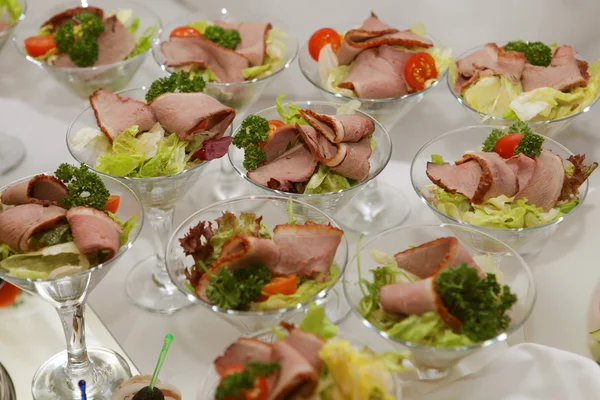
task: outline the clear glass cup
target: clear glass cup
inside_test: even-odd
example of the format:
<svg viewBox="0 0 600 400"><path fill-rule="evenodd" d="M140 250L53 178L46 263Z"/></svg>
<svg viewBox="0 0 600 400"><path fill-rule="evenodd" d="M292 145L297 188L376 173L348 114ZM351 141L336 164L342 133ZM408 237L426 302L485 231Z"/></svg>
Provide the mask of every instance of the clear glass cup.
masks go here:
<svg viewBox="0 0 600 400"><path fill-rule="evenodd" d="M405 194L393 186L382 184L375 180L370 182L366 190L362 191L351 204L341 210L336 216L336 220L346 229L367 234L374 234L395 226L401 225L411 212ZM300 69L306 79L318 89L327 101L342 103L357 100L361 103L360 110L375 118L390 133L395 125L406 115L444 78L443 73L430 87L418 92L395 98L389 98L377 99L349 97L327 89L322 85L317 61L313 59L309 52L307 41L300 51L299 58ZM338 32L345 31L356 24L349 23L336 29ZM428 35L426 37L438 45L438 41Z"/></svg>
<svg viewBox="0 0 600 400"><path fill-rule="evenodd" d="M516 121L504 119L504 118L483 113L470 106L461 96L454 91L455 74L449 73L447 77L447 84L450 92L462 107L466 114L475 122L496 127L503 126L511 126ZM590 111L600 98L600 92L592 103L577 113L561 118L553 120L539 121L526 121L534 131L549 137L555 137L564 131L573 121L577 117ZM463 54L455 59L459 60L470 55L484 47L484 45L469 50ZM507 42L495 42L499 45L503 45ZM576 59L581 59L577 54Z"/></svg>
<svg viewBox="0 0 600 400"><path fill-rule="evenodd" d="M398 227L381 233L361 245L356 254L350 262L343 279L344 291L354 312L364 325L390 341L399 350L409 350L411 354L411 361L417 370L419 379L439 379L445 377L460 360L482 349L502 341L522 327L532 312L536 296L534 279L526 263L518 253L505 244L490 236L468 227L449 224ZM358 259L363 278L370 281L372 277L370 271L380 266L370 256L370 252L374 249L393 255L408 248L440 238L455 236L476 260L478 256L491 255L503 275L504 284L509 286L518 299L509 312L512 321L508 329L492 339L468 346L449 348L434 347L405 341L392 337L372 324L361 315L359 303L364 296L359 283Z"/></svg>
<svg viewBox="0 0 600 400"><path fill-rule="evenodd" d="M490 228L472 225L444 214L428 202L423 192L425 186L433 184L426 174L426 166L432 154L437 154L442 156L444 160L451 162L461 159L466 151L477 149L494 128L494 126L481 125L461 128L444 134L432 140L423 146L416 155L411 165L411 183L418 196L435 214L443 223L458 224L472 228L492 236L505 243L515 250L522 256L533 257L540 252L563 220L577 211L585 201L589 185L587 181L581 186L579 195L580 203L569 213L547 224L529 228L510 229ZM543 148L554 152L564 160L574 154L559 143L549 138L545 137Z"/></svg>
<svg viewBox="0 0 600 400"><path fill-rule="evenodd" d="M48 400L81 399L81 393L77 383L82 379L86 381L88 399L109 399L113 390L122 382L132 376L128 364L122 356L105 348L86 346L84 312L84 308L88 295L97 285L126 251L131 248L141 230L143 223L142 205L134 192L117 180L106 176L100 177L111 194L120 195L120 205L116 214L123 222L133 216L137 216L136 226L129 235L127 244L121 247L115 256L107 262L74 275L57 278L37 279L18 278L7 274L0 269L0 278L18 287L25 292L38 295L53 306L59 314L64 330L67 350L54 355L39 368L32 380L32 397L36 400ZM0 190L1 193L9 186L28 181L31 176L14 182ZM43 332L40 332L40 340L43 340Z"/></svg>
<svg viewBox="0 0 600 400"><path fill-rule="evenodd" d="M148 311L163 314L171 314L192 305L178 290L172 283L168 276L166 269L164 255L166 245L173 230L173 218L176 204L187 192L190 187L201 175L209 164L209 161L173 175L150 178L132 178L113 176L131 188L139 197L143 205L146 217L152 226L154 242L155 254L137 264L131 269L126 281L126 289L128 297L138 306ZM82 128L97 127L97 122L92 108L88 107L75 118L70 125L67 132L67 145L72 156L78 161L86 164L93 170L97 160L88 152L83 152L74 148L72 144L72 139ZM118 92L120 95L144 101L147 87ZM232 131L231 126L225 134L230 137ZM101 175L107 175L97 171Z"/></svg>
<svg viewBox="0 0 600 400"><path fill-rule="evenodd" d="M78 97L87 99L96 89L103 88L112 92L124 89L129 83L150 52L150 49L134 57L112 64L85 68L57 67L51 66L28 55L25 50L24 45L25 39L36 35L42 24L54 15L67 9L79 6L87 7L89 5L103 9L106 15L119 9L132 9L134 17L140 18L140 24L136 34L138 38L147 28L156 27L155 37L160 34L162 26L160 19L152 10L140 3L124 0L77 0L60 4L40 12L30 12L22 23L18 25L13 38L13 43L18 52L26 59L40 68L45 69L50 75Z"/></svg>
<svg viewBox="0 0 600 400"><path fill-rule="evenodd" d="M339 274L330 286L317 293L309 300L284 309L265 311L242 311L223 309L207 303L198 297L188 286L185 274L185 269L193 265L193 257L185 255L179 241L183 237L195 226L201 221L214 221L221 216L223 212L229 211L238 216L243 212L255 212L257 216L263 216L262 222L271 230L277 225L288 223L289 217L286 208L289 201L298 224L310 221L321 224L330 224L337 228L336 223L325 213L310 205L297 200L279 196L262 196L247 196L219 202L198 211L185 220L176 230L168 244L166 253L167 269L172 280L182 293L192 302L199 304L215 313L221 318L238 329L243 335L249 335L277 324L282 321L289 322L303 315L306 307L311 303L323 304L327 298L325 309L327 317L331 320L335 320L339 314L339 305L343 303L343 296L341 290L337 292L332 289L344 272L348 257L348 244L344 235L334 257L334 261L339 267Z"/></svg>
<svg viewBox="0 0 600 400"><path fill-rule="evenodd" d="M285 42L287 52L283 58L283 62L280 69L265 77L252 79L242 82L229 83L207 82L204 92L224 104L236 110L236 125L240 124L249 107L257 101L268 86L284 71L292 64L298 54L298 42L291 34L291 29L286 25L267 15L252 20L270 22L274 28L282 28L287 34ZM160 43L168 40L172 31L176 28L194 21L203 20L207 21L222 20L230 22L243 21L243 16L237 18L226 8L222 8L220 14L212 15L200 13L188 14L168 24L158 39L153 42L153 55L155 60L165 72L172 73L172 69L165 65L166 59L161 50ZM212 200L224 200L248 194L244 186L227 161L223 159L220 164L220 173L214 174L214 182L208 186L213 188L210 194Z"/></svg>
<svg viewBox="0 0 600 400"><path fill-rule="evenodd" d="M221 378L217 373L212 363L208 373L204 379L197 396L197 400L211 400L215 399L215 392L220 382ZM356 349L360 349L366 346L371 350L378 353L385 352L390 352L396 350L393 346L384 341L371 341L367 344L360 340L344 334L340 334L333 339L348 340ZM251 337L266 343L273 343L278 340L276 335L271 328L255 334ZM394 384L393 393L397 400L402 400L402 387L398 378L395 374L391 373Z"/></svg>

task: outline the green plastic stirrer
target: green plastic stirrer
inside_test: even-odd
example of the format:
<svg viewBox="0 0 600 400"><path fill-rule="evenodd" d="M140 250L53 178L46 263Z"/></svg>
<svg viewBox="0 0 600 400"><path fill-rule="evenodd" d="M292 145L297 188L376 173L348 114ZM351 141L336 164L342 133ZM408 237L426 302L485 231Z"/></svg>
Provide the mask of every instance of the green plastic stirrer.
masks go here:
<svg viewBox="0 0 600 400"><path fill-rule="evenodd" d="M158 378L158 376L163 364L169 348L174 338L172 334L167 334L165 337L162 349L157 362L150 384L148 388L148 395L153 395L153 390L155 383Z"/></svg>

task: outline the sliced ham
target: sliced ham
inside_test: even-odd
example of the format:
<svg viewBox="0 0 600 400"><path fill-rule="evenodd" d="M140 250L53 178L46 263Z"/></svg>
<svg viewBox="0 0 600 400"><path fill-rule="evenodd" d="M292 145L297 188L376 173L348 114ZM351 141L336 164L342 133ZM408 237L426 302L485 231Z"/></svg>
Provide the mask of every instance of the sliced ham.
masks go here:
<svg viewBox="0 0 600 400"><path fill-rule="evenodd" d="M204 141L201 148L193 154L195 157L201 160L211 160L220 158L224 156L227 152L232 141L232 137L228 136L229 137L223 137L216 139L209 139Z"/></svg>
<svg viewBox="0 0 600 400"><path fill-rule="evenodd" d="M346 155L341 163L337 166L332 168L332 170L348 178L361 182L368 178L370 170L370 166L369 159L372 153L369 138L366 137L356 143L343 143L339 146L347 148Z"/></svg>
<svg viewBox="0 0 600 400"><path fill-rule="evenodd" d="M536 165L536 161L532 158L528 157L521 153L505 161L513 170L517 177L518 188L519 192L523 190L530 182L533 176L535 169Z"/></svg>
<svg viewBox="0 0 600 400"><path fill-rule="evenodd" d="M526 60L523 53L512 51L505 51L501 49L494 43L490 43L472 54L457 61L457 66L459 75L468 78L475 76L478 71L487 71L495 75L503 75L510 79L515 84L520 81L525 65Z"/></svg>
<svg viewBox="0 0 600 400"><path fill-rule="evenodd" d="M124 60L132 53L136 46L136 39L129 31L127 27L119 21L115 15L104 20L104 32L97 38L99 51L98 58L92 66L100 66L113 64ZM65 67L75 68L79 67L73 63L68 54L62 54L54 61L53 65L57 67Z"/></svg>
<svg viewBox="0 0 600 400"><path fill-rule="evenodd" d="M90 96L90 103L94 113L98 126L112 142L124 130L134 125L138 126L140 132L149 131L156 122L156 120L153 109L142 101L135 100L112 93L104 89L99 89Z"/></svg>
<svg viewBox="0 0 600 400"><path fill-rule="evenodd" d="M565 177L563 163L562 159L559 156L548 150L542 150L541 155L535 158L535 169L528 185L521 190L516 197L517 199L526 198L529 204L533 204L547 212L554 207L561 193Z"/></svg>
<svg viewBox="0 0 600 400"><path fill-rule="evenodd" d="M363 23L361 27L361 29L369 31L380 31L388 29L393 29L392 27L382 22L374 12L371 12L371 14Z"/></svg>
<svg viewBox="0 0 600 400"><path fill-rule="evenodd" d="M304 356L304 357L316 371L320 371L323 366L323 361L319 355L320 352L325 343L324 339L310 332L307 332L300 329L292 329L288 336L283 340Z"/></svg>
<svg viewBox="0 0 600 400"><path fill-rule="evenodd" d="M74 16L83 13L90 13L97 16L101 19L103 19L104 13L102 9L87 5L89 6L83 7L75 7L64 11L55 15L40 26L40 28L50 25L55 29L64 23L72 20Z"/></svg>
<svg viewBox="0 0 600 400"><path fill-rule="evenodd" d="M119 385L111 395L111 400L132 400L139 391L144 388L149 386L152 379L152 375L139 375L131 378ZM163 394L165 400L182 400L182 395L179 389L172 385L157 379L154 386L159 389Z"/></svg>
<svg viewBox="0 0 600 400"><path fill-rule="evenodd" d="M331 143L350 142L357 142L365 137L373 134L375 130L375 124L373 120L362 115L354 114L331 115L321 114L315 112L311 110L301 110L300 112L303 118L314 128L321 134L325 136Z"/></svg>
<svg viewBox="0 0 600 400"><path fill-rule="evenodd" d="M241 72L244 69L249 67L249 60L242 55L232 50L224 48L200 36L198 37L175 37L161 43L161 50L166 59L166 66L182 66L187 64L202 63L208 65L218 81L222 83L242 82L246 81Z"/></svg>
<svg viewBox="0 0 600 400"><path fill-rule="evenodd" d="M25 252L32 250L29 244L30 239L37 233L48 229L65 219L67 212L65 209L57 206L45 206L38 204L25 204L9 208L4 211L0 212L0 244L6 244L16 251Z"/></svg>
<svg viewBox="0 0 600 400"><path fill-rule="evenodd" d="M335 167L340 165L344 160L347 154L348 147L341 144L332 144L326 137L322 135L310 125L301 125L297 124L296 126L314 157L320 162L329 167Z"/></svg>
<svg viewBox="0 0 600 400"><path fill-rule="evenodd" d="M279 362L281 367L279 377L275 386L269 396L269 400L287 400L296 396L308 396L313 393L318 383L318 373L304 357L300 352L284 340L278 340L273 345L274 360Z"/></svg>
<svg viewBox="0 0 600 400"><path fill-rule="evenodd" d="M457 165L446 163L440 164L428 162L426 173L430 180L438 186L451 193L459 193L472 200L479 186L482 174L482 170L478 163L474 162L470 162Z"/></svg>
<svg viewBox="0 0 600 400"><path fill-rule="evenodd" d="M280 255L279 262L273 272L280 275L294 274L314 278L318 277L325 278L334 260L336 252L343 235L343 231L330 225L325 225L308 222L303 225L297 224L284 224L275 226L273 240L279 249Z"/></svg>
<svg viewBox="0 0 600 400"><path fill-rule="evenodd" d="M214 364L216 372L220 375L228 368L232 366L244 365L249 362L254 361L264 363L271 361L272 355L272 345L257 339L242 337L228 347L223 354L215 359Z"/></svg>
<svg viewBox="0 0 600 400"><path fill-rule="evenodd" d="M437 272L449 267L454 267L464 263L472 267L477 269L481 276L485 276L485 274L477 265L469 253L460 243L456 237L444 237L428 242L416 247L397 253L394 257L399 268L403 269L423 279L433 276Z"/></svg>
<svg viewBox="0 0 600 400"><path fill-rule="evenodd" d="M273 240L267 239L262 239L252 236L244 234L237 234L230 239L223 247L221 252L218 258L213 265L213 267L219 267L227 266L231 271L250 267L257 264L263 265L270 269L274 269L278 263L280 258L280 253Z"/></svg>
<svg viewBox="0 0 600 400"><path fill-rule="evenodd" d="M32 178L28 181L7 188L1 195L0 199L3 204L8 205L18 205L36 202L52 204L58 205L60 201L69 195L67 188L60 180L52 176L41 174Z"/></svg>
<svg viewBox="0 0 600 400"><path fill-rule="evenodd" d="M276 159L295 145L299 136L299 132L295 124L286 124L276 129L267 139L262 149L266 155L265 163L268 163Z"/></svg>
<svg viewBox="0 0 600 400"><path fill-rule="evenodd" d="M303 182L309 179L313 174L318 162L309 149L303 144L298 144L271 162L247 173L248 178L262 186L268 187L269 182L274 179L280 182Z"/></svg>
<svg viewBox="0 0 600 400"><path fill-rule="evenodd" d="M573 48L567 45L564 45L557 48L554 53L550 66L544 67L527 64L523 72L523 85L524 91L529 91L543 87L550 87L562 91L587 84L587 71L583 74L579 64L575 58Z"/></svg>
<svg viewBox="0 0 600 400"><path fill-rule="evenodd" d="M102 259L103 262L114 257L120 247L120 234L122 230L121 226L105 213L97 209L86 207L74 207L67 211L66 216L70 226L73 237L73 241L81 253L88 255L96 255L100 252L106 252Z"/></svg>
<svg viewBox="0 0 600 400"><path fill-rule="evenodd" d="M157 120L167 132L176 133L180 139L189 141L193 139L193 134L199 131L210 132L213 139L218 139L222 137L235 118L235 110L222 104L210 96L203 93L164 93L153 100L150 105L155 115Z"/></svg>
<svg viewBox="0 0 600 400"><path fill-rule="evenodd" d="M248 59L250 63L250 66L261 66L264 62L266 47L266 42L268 34L272 27L271 23L253 22L245 22L233 24L217 20L214 25L220 26L226 29L236 29L240 33L241 41L234 50Z"/></svg>

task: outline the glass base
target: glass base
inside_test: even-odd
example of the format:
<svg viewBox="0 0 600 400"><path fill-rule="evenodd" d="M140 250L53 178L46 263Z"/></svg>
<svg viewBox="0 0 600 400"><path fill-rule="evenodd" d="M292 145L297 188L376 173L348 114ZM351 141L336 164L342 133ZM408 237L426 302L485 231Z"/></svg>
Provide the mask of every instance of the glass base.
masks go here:
<svg viewBox="0 0 600 400"><path fill-rule="evenodd" d="M342 281L340 281L329 291L326 298L317 303L324 307L327 319L337 325L343 322L350 314L351 308L344 294Z"/></svg>
<svg viewBox="0 0 600 400"><path fill-rule="evenodd" d="M400 225L406 220L410 213L410 209L408 200L403 192L395 187L377 182L376 186L368 186L353 198L351 202L334 215L334 220L346 230L372 235Z"/></svg>
<svg viewBox="0 0 600 400"><path fill-rule="evenodd" d="M81 399L81 392L78 385L79 379L86 379L86 394L88 400L109 400L117 386L132 376L129 366L123 357L107 349L96 347L88 347L87 351L92 366L92 370L88 377L74 379L66 375L65 368L67 361L67 351L56 354L42 365L35 374L32 384L32 394L34 400L48 400Z"/></svg>
<svg viewBox="0 0 600 400"><path fill-rule="evenodd" d="M0 133L0 174L6 173L20 165L25 157L26 151L25 147L21 140L13 136L7 135L3 133Z"/></svg>
<svg viewBox="0 0 600 400"><path fill-rule="evenodd" d="M128 274L126 281L126 292L131 301L137 306L149 312L160 314L173 314L185 308L193 305L170 281L158 280L154 274L157 270L157 260L156 256L152 256L135 265Z"/></svg>

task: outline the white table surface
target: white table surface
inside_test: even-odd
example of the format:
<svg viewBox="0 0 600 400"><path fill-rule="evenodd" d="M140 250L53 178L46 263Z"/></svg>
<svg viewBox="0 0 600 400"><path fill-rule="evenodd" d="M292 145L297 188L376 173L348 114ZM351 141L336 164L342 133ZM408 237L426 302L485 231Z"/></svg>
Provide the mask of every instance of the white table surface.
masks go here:
<svg viewBox="0 0 600 400"><path fill-rule="evenodd" d="M247 19L267 13L285 21L296 35L304 40L317 28L342 22L363 20L372 7L386 22L408 25L417 21L424 21L431 34L452 46L457 54L486 41L516 38L570 43L591 60L600 57L600 28L596 20L600 10L600 3L595 0L542 0L494 2L490 0L465 0L457 2L371 0L367 5L358 0L328 2L305 0L300 2L255 0L251 1L201 2L204 10L225 7L242 10ZM216 355L237 336L237 332L220 319L197 306L170 317L150 315L127 302L123 283L129 268L152 252L148 225L132 249L124 256L92 294L89 301L99 317L142 373L151 373L165 333L169 332L176 336L160 377L181 388L186 399L195 397L199 383ZM534 312L526 326L526 340L589 356L588 331L600 328L600 270L597 266L598 254L597 225L600 221L599 172L591 178L588 197L578 213L561 224L554 239L539 256L529 262L536 278L538 297ZM23 164L0 178L0 186L27 175L53 169L61 162L73 162L64 143L67 125L84 106L83 101L74 97L47 76L45 72L24 61L9 42L0 52L0 131L18 136L26 143L28 154ZM427 141L446 131L471 124L443 82L427 96L391 133L393 140L393 159L380 178L404 190L413 210L406 224L437 222L433 216L418 199L410 186L408 168L413 155ZM595 109L580 118L558 139L575 153L586 153L590 160L600 160L599 110ZM291 100L321 99L319 94L303 77L295 63L289 70L277 77L263 98L250 111L269 107L278 93L285 92ZM184 0L178 1L146 0L167 23L182 14L198 8L199 1ZM197 207L210 204L205 188L200 181L178 207L175 218L176 225ZM161 75L151 55L129 86L138 87ZM352 318L342 325L343 329L370 341L378 338ZM19 393L27 393L31 375L16 379ZM31 0L30 10L48 7L57 1ZM3 355L0 335L0 357Z"/></svg>

